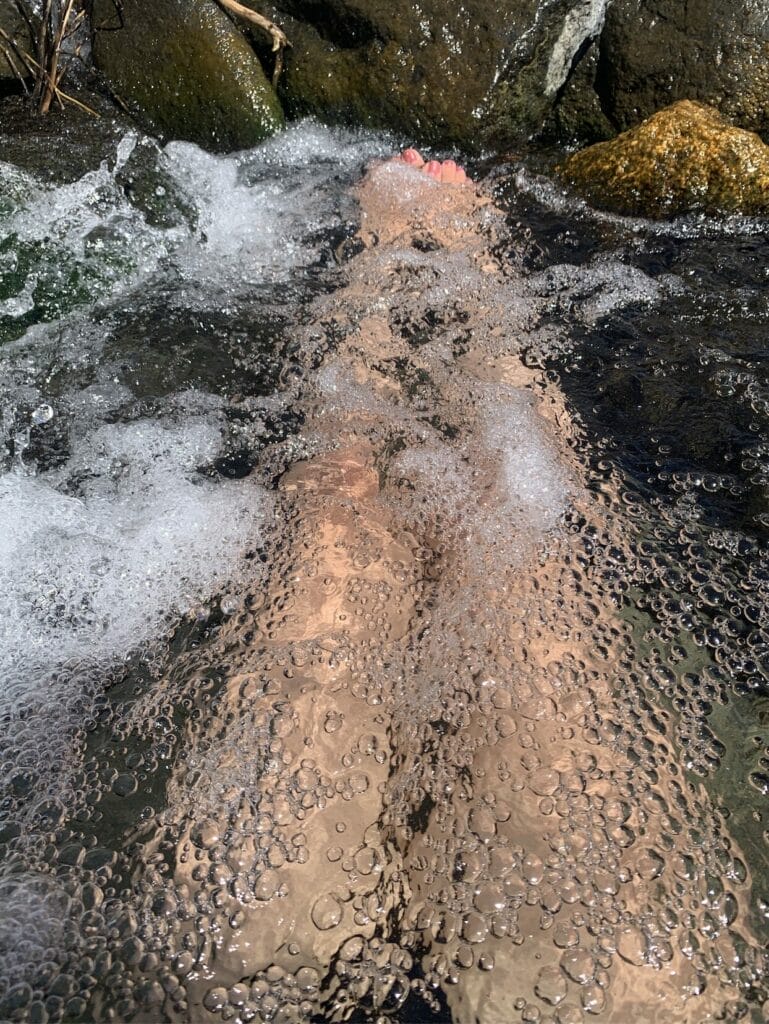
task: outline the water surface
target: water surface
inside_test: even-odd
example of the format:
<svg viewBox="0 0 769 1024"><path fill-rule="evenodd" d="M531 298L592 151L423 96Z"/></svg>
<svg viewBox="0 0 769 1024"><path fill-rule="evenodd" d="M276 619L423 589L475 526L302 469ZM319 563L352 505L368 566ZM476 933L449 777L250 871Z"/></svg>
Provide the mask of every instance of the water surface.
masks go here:
<svg viewBox="0 0 769 1024"><path fill-rule="evenodd" d="M670 1020L763 1019L766 990L767 835L766 460L766 225L695 217L659 225L595 214L535 172L540 158L492 168L483 184L503 212L479 211L451 244L422 229L358 255L359 212L350 188L372 159L392 152L391 140L303 124L252 152L224 158L118 131L89 170L57 182L15 164L0 163L0 345L3 441L0 510L2 813L0 884L0 1016L15 1020L504 1020L659 1019L661 999Z"/></svg>

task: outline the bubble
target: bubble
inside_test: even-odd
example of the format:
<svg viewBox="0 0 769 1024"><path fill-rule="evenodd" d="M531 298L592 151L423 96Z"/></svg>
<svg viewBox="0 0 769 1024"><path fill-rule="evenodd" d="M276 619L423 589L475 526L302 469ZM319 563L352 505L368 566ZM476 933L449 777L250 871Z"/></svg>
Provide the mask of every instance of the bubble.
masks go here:
<svg viewBox="0 0 769 1024"><path fill-rule="evenodd" d="M546 768L542 768L532 774L529 781L529 785L533 792L541 796L549 796L557 792L560 786L560 774L555 770Z"/></svg>
<svg viewBox="0 0 769 1024"><path fill-rule="evenodd" d="M598 1015L604 1011L606 1004L606 995L602 988L596 984L590 984L583 987L580 994L580 998L582 1006L587 1013Z"/></svg>
<svg viewBox="0 0 769 1024"><path fill-rule="evenodd" d="M332 894L328 893L319 897L312 906L311 917L313 924L321 931L329 930L338 926L342 918L342 907L337 897Z"/></svg>
<svg viewBox="0 0 769 1024"><path fill-rule="evenodd" d="M44 403L40 405L32 412L31 417L32 423L37 426L43 425L48 423L54 418L54 411L51 405Z"/></svg>
<svg viewBox="0 0 769 1024"><path fill-rule="evenodd" d="M582 1012L576 1007L569 1005L561 1005L555 1015L556 1024L583 1024L584 1018Z"/></svg>
<svg viewBox="0 0 769 1024"><path fill-rule="evenodd" d="M578 948L568 949L561 955L560 962L561 970L572 980L581 985L585 985L594 978L596 966L592 956L585 949Z"/></svg>
<svg viewBox="0 0 769 1024"><path fill-rule="evenodd" d="M648 941L646 935L636 926L626 926L618 931L615 941L617 951L622 958L629 963L639 966L647 962L648 954Z"/></svg>
<svg viewBox="0 0 769 1024"><path fill-rule="evenodd" d="M663 857L654 849L640 850L635 862L635 868L640 878L645 881L651 881L659 877L664 870L665 864Z"/></svg>
<svg viewBox="0 0 769 1024"><path fill-rule="evenodd" d="M228 994L226 989L220 986L218 986L208 990L203 999L203 1004L206 1009L214 1013L219 1012L225 1008L228 1002Z"/></svg>
<svg viewBox="0 0 769 1024"><path fill-rule="evenodd" d="M261 873L256 883L254 890L254 895L257 900L264 901L270 900L276 893L280 885L280 880L276 871L268 869Z"/></svg>
<svg viewBox="0 0 769 1024"><path fill-rule="evenodd" d="M552 966L547 966L540 970L535 983L535 992L541 999L550 1005L556 1006L564 1000L568 990L566 981L560 969Z"/></svg>
<svg viewBox="0 0 769 1024"><path fill-rule="evenodd" d="M476 944L484 941L488 934L488 929L485 919L481 914L471 913L465 916L462 927L462 937L469 943Z"/></svg>
<svg viewBox="0 0 769 1024"><path fill-rule="evenodd" d="M194 826L190 834L190 837L194 845L202 849L210 849L215 846L221 841L222 835L220 826L214 819L205 819Z"/></svg>

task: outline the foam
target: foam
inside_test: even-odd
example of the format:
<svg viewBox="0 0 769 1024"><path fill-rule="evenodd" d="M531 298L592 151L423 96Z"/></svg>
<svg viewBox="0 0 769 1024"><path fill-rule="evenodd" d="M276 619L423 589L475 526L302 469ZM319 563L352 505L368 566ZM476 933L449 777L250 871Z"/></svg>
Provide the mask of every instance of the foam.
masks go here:
<svg viewBox="0 0 769 1024"><path fill-rule="evenodd" d="M560 312L567 311L578 320L589 325L610 314L631 304L656 304L669 295L679 293L684 287L679 278L665 273L653 279L641 270L615 259L597 259L584 266L557 264L531 277L529 285L534 294L545 296Z"/></svg>
<svg viewBox="0 0 769 1024"><path fill-rule="evenodd" d="M540 419L533 409L530 396L513 388L489 389L482 418L486 445L499 454L501 461L501 477L503 485L503 509L518 518L518 528L536 536L554 528L567 507L570 488L568 475L551 439L547 436Z"/></svg>
<svg viewBox="0 0 769 1024"><path fill-rule="evenodd" d="M196 234L177 255L178 265L184 278L225 283L237 289L247 282L285 279L296 267L309 265L318 258L323 243L316 235L334 228L343 218L343 207L351 217L353 204L340 198L340 178L351 181L358 176L367 161L388 151L381 138L366 134L331 130L306 120L257 148L234 156L214 156L189 143L175 142L165 147L164 166L196 206L199 220Z"/></svg>
<svg viewBox="0 0 769 1024"><path fill-rule="evenodd" d="M0 161L0 231L15 240L14 249L2 256L0 275L21 246L32 252L31 264L18 283L0 278L0 316L19 317L33 309L35 293L50 296L40 319L55 320L85 302L130 294L159 272L175 271L186 285L217 286L236 295L264 281L285 280L290 273L317 260L324 243L317 233L331 229L352 212L352 201L340 202L340 178L355 179L369 158L387 153L387 143L372 134L336 131L303 121L263 146L240 154L212 155L191 143L171 142L161 151L153 142L130 131L117 144L114 157L72 183L51 185ZM155 227L126 194L125 177L131 178L133 158L151 161L159 190L181 215L171 227Z"/></svg>
<svg viewBox="0 0 769 1024"><path fill-rule="evenodd" d="M463 445L453 448L433 443L410 447L397 455L393 462L396 473L415 484L420 501L429 505L431 515L456 524L465 536L470 538L480 558L493 554L501 568L515 563L530 546L540 544L548 533L557 526L568 504L572 485L558 452L533 409L529 394L511 387L488 385L475 396L480 412L474 432ZM489 486L485 494L481 484L485 478Z"/></svg>
<svg viewBox="0 0 769 1024"><path fill-rule="evenodd" d="M259 151L214 157L187 143L171 143L164 149L132 132L119 141L111 158L75 182L54 185L0 163L0 231L13 242L0 263L0 283L0 330L11 330L0 349L3 441L0 481L0 586L5 600L0 625L0 713L8 723L3 736L9 773L32 766L36 780L26 805L64 793L77 759L73 743L109 675L132 655L151 659L184 613L205 607L225 590L254 583L255 563L242 557L262 537L273 499L253 478L234 480L199 472L224 452L228 401L200 391L170 395L142 406L136 400L123 364L131 365L132 352L106 353L111 313L139 314L158 291L180 305L227 313L243 301L251 311L265 287L311 265L326 243L315 236L319 224L341 223L339 175L356 176L361 164L383 144L371 138L301 124ZM177 209L157 224L127 185L134 181ZM35 443L57 457L38 459Z"/></svg>
<svg viewBox="0 0 769 1024"><path fill-rule="evenodd" d="M256 534L268 502L262 490L250 480L215 482L196 473L196 467L214 459L221 445L221 427L215 415L193 415L182 423L148 419L126 424L103 424L77 441L64 473L34 477L13 471L0 478L0 581L6 608L0 627L0 673L11 682L0 698L6 706L38 687L61 665L77 666L124 657L134 647L153 638L191 605L204 600L238 570L239 557ZM74 494L62 493L65 477L79 482Z"/></svg>
<svg viewBox="0 0 769 1024"><path fill-rule="evenodd" d="M57 957L62 943L70 900L65 891L50 877L25 872L10 875L0 880L0 961L5 981L9 987L26 981L30 982L46 961Z"/></svg>

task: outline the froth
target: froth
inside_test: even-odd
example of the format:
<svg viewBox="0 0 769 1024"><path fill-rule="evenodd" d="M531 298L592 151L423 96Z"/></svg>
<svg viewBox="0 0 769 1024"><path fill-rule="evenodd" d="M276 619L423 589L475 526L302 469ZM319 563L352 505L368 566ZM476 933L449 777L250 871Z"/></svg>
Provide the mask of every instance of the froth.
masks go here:
<svg viewBox="0 0 769 1024"><path fill-rule="evenodd" d="M486 444L500 453L503 485L503 507L520 518L521 524L534 534L554 527L567 505L569 489L567 473L551 439L547 437L540 418L533 410L530 396L513 388L489 390L487 406L483 416Z"/></svg>
<svg viewBox="0 0 769 1024"><path fill-rule="evenodd" d="M118 658L164 629L163 625L195 602L204 600L238 567L238 558L255 535L266 504L264 493L249 480L215 482L195 471L216 456L221 443L221 428L215 415L196 415L182 423L149 419L131 423L103 424L77 441L65 470L36 477L13 471L0 478L0 583L7 607L0 628L0 664L12 690L31 691L42 685L56 666ZM7 689L2 702L14 701Z"/></svg>

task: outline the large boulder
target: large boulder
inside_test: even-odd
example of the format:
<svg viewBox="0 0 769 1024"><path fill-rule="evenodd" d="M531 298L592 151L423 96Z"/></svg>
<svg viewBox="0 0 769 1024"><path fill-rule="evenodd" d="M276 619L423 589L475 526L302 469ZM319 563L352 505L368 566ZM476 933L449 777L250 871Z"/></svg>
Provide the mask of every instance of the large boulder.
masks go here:
<svg viewBox="0 0 769 1024"><path fill-rule="evenodd" d="M559 169L561 176L585 195L594 205L623 214L662 217L696 210L711 213L727 211L761 216L769 213L769 149L756 134L734 127L714 109L688 101L680 101L610 141L598 143L570 156Z"/></svg>
<svg viewBox="0 0 769 1024"><path fill-rule="evenodd" d="M596 103L615 130L623 131L679 99L693 99L713 106L741 127L758 132L769 142L769 8L764 0L613 0L607 11L597 55L585 54ZM567 91L561 99L566 120L577 133L589 135L594 126L591 113L580 121L579 104L585 105L585 93L570 96Z"/></svg>
<svg viewBox="0 0 769 1024"><path fill-rule="evenodd" d="M152 129L168 137L193 141L208 149L227 151L253 146L283 125L281 105L246 37L213 0L123 0L120 5L111 0L93 0L94 59L116 95Z"/></svg>
<svg viewBox="0 0 769 1024"><path fill-rule="evenodd" d="M292 43L279 89L289 113L314 114L321 118L393 129L417 141L438 145L457 145L468 150L509 145L538 130L567 79L576 55L601 31L607 0L469 0L457 4L440 0L300 0L274 0L273 4L248 1L283 27Z"/></svg>

